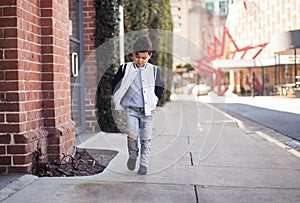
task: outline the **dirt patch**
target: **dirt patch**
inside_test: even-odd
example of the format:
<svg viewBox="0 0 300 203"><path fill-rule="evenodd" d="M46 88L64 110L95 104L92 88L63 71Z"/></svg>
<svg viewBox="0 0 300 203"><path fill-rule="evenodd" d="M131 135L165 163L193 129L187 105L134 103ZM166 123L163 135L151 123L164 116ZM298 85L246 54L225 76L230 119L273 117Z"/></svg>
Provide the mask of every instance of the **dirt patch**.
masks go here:
<svg viewBox="0 0 300 203"><path fill-rule="evenodd" d="M98 174L102 172L108 165L111 160L116 156L118 152L109 150L83 149L78 148L74 156L69 155L65 155L60 162L56 161L44 163L46 162L41 162L41 155L38 150L33 153L33 169L32 173L37 176L42 177L59 177L82 176L88 176Z"/></svg>

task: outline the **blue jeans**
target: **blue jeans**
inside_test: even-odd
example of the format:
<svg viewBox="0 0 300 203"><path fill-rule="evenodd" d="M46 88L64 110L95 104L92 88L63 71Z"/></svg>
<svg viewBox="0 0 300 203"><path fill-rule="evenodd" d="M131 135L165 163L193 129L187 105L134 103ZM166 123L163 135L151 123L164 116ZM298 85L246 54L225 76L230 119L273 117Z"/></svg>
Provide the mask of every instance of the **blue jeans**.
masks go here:
<svg viewBox="0 0 300 203"><path fill-rule="evenodd" d="M153 126L154 120L154 116L146 116L145 117L144 112L138 112L132 109L128 108L125 109L127 134L128 134L127 139L127 143L129 155L130 158L137 159L139 155L139 149L138 142L140 138L141 149L141 152L140 165L147 167L148 166L150 153L151 144L150 144Z"/></svg>

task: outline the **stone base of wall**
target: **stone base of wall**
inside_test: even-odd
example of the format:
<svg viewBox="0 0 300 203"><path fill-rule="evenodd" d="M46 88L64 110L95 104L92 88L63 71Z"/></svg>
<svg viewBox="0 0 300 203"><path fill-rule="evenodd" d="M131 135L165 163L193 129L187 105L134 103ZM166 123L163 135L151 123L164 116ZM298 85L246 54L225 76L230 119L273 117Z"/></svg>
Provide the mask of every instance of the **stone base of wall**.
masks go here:
<svg viewBox="0 0 300 203"><path fill-rule="evenodd" d="M25 134L18 134L12 135L8 134L4 136L0 136L0 174L15 173L31 173L33 168L33 157L34 159L33 153L38 153L40 160L44 162L52 160L61 160L64 155L71 155L74 153L75 139L75 125L73 121L72 122L59 126L57 129L51 130L56 133L51 133L44 129L37 129L33 131L29 132Z"/></svg>
<svg viewBox="0 0 300 203"><path fill-rule="evenodd" d="M32 169L32 165L33 151L40 150L42 154L46 154L47 137L48 133L45 129L37 129L24 134L17 134L13 135L7 134L5 139L9 139L9 143L3 143L4 140L1 140L0 145L0 173L31 173ZM42 159L46 159L46 157L41 156ZM3 138L6 136L0 136Z"/></svg>
<svg viewBox="0 0 300 203"><path fill-rule="evenodd" d="M62 125L55 129L55 133L50 133L48 137L48 146L47 150L48 154L48 159L51 160L60 160L63 158L64 154L67 155L71 155L74 153L75 141L75 124L72 120L69 123Z"/></svg>

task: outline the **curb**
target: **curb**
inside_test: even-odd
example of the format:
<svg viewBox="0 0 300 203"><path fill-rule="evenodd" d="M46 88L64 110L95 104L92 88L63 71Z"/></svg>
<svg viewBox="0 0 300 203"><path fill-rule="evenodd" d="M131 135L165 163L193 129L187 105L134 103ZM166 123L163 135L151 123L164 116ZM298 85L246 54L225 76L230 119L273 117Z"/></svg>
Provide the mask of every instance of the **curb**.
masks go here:
<svg viewBox="0 0 300 203"><path fill-rule="evenodd" d="M0 202L1 202L8 198L17 192L21 190L34 181L38 179L38 177L33 175L28 174L24 174L26 175L23 175L17 179L12 181L13 182L8 183L4 188L0 190Z"/></svg>

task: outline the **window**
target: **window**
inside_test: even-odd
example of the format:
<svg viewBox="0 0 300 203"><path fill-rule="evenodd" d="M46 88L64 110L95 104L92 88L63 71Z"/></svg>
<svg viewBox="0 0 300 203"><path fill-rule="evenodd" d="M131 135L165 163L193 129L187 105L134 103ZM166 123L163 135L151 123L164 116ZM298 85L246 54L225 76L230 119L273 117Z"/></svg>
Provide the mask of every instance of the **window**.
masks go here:
<svg viewBox="0 0 300 203"><path fill-rule="evenodd" d="M209 10L213 11L214 9L214 2L207 2L205 5L205 9L208 10Z"/></svg>
<svg viewBox="0 0 300 203"><path fill-rule="evenodd" d="M228 15L228 0L226 1L220 1L219 4L220 16L223 16Z"/></svg>

